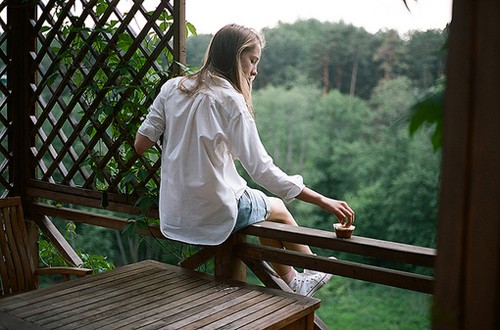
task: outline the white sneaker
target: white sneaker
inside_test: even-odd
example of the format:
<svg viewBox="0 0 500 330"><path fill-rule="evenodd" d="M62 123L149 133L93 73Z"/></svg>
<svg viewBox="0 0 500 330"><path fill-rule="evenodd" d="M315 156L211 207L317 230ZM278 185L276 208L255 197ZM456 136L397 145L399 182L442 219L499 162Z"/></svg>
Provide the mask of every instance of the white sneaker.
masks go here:
<svg viewBox="0 0 500 330"><path fill-rule="evenodd" d="M312 270L308 269L304 269L303 273L305 274L320 273L319 271ZM337 258L333 256L329 256L331 257L328 257L328 259L337 260Z"/></svg>
<svg viewBox="0 0 500 330"><path fill-rule="evenodd" d="M294 278L288 285L292 289L294 293L310 297L325 284L331 279L332 275L327 273L319 272L311 272L313 271L305 273L298 273Z"/></svg>

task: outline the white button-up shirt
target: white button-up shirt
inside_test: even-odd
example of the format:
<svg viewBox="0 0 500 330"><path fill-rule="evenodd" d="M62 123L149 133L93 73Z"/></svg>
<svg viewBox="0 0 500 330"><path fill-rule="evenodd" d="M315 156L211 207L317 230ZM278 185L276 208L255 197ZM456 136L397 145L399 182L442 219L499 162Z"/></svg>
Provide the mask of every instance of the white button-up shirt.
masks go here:
<svg viewBox="0 0 500 330"><path fill-rule="evenodd" d="M166 82L153 103L145 120L139 128L139 133L156 142L163 133L160 196L159 194L161 231L166 237L191 244L212 245L220 244L228 238L235 224L238 211L238 201L248 183L238 174L233 160L237 158L253 180L260 185L288 202L297 196L304 187L302 176L289 176L277 167L266 151L259 137L255 122L248 111L243 97L226 79L212 75L210 87L201 90L192 96L178 89L183 77L173 78ZM192 81L188 79L183 82L188 87L192 86Z"/></svg>

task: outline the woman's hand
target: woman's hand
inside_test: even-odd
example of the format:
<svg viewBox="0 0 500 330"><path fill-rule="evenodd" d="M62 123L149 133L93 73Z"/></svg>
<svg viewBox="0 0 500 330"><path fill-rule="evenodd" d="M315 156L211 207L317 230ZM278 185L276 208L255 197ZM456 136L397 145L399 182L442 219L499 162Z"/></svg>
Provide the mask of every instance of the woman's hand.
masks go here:
<svg viewBox="0 0 500 330"><path fill-rule="evenodd" d="M348 227L354 222L355 216L354 212L348 204L344 201L337 200L330 198L324 196L320 194L309 188L305 187L302 191L296 198L305 202L311 203L316 205L320 207L325 211L330 213L336 216L340 223L341 223L346 227Z"/></svg>
<svg viewBox="0 0 500 330"><path fill-rule="evenodd" d="M348 227L354 222L355 216L354 212L348 204L344 201L337 200L325 197L324 205L320 207L325 211L335 215L341 224L342 223L345 227Z"/></svg>

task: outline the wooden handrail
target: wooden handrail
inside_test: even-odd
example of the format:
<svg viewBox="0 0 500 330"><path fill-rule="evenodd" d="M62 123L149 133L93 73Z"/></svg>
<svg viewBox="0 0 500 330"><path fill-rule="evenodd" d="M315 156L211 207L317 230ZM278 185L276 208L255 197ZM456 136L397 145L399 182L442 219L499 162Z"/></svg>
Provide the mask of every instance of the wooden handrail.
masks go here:
<svg viewBox="0 0 500 330"><path fill-rule="evenodd" d="M224 250L217 247L207 247L180 264L185 267L194 268L214 257L218 258L216 265L231 265L228 259L235 257L244 261L248 265L254 262L277 262L300 268L322 271L338 275L380 284L432 294L434 286L434 277L387 268L340 260L333 260L325 257L304 255L300 253L253 244L241 239L225 242ZM433 268L436 253L434 249L355 236L349 239L338 239L333 232L303 227L298 227L276 223L263 222L248 227L238 233L237 236L251 236L271 238L292 243L306 244L311 246L338 252L345 252L392 262ZM38 203L34 203L31 207L31 211L38 215L61 218L78 222L119 230L123 230L130 221L118 217ZM165 239L156 225L152 225L147 229L138 230L139 234ZM242 273L237 267L229 271L221 269L223 276L232 276L228 273ZM234 245L228 247L227 242Z"/></svg>
<svg viewBox="0 0 500 330"><path fill-rule="evenodd" d="M246 228L239 233L261 237L270 238L292 243L304 244L334 251L346 252L387 261L433 268L437 250L428 248L356 236L346 239L337 238L333 232L310 228L293 226L265 221ZM239 258L250 260L281 263L297 267L321 271L370 282L387 285L420 292L432 294L434 287L434 277L410 272L346 261L334 260L325 257L309 256L291 251L282 250L255 244L245 243L238 245L235 249Z"/></svg>
<svg viewBox="0 0 500 330"><path fill-rule="evenodd" d="M410 245L356 236L349 239L343 239L337 238L333 232L304 227L299 227L265 221L248 227L240 232L244 234L276 239L282 241L309 245L335 251L346 252L389 261L393 261L428 267L434 267L436 253L435 249Z"/></svg>

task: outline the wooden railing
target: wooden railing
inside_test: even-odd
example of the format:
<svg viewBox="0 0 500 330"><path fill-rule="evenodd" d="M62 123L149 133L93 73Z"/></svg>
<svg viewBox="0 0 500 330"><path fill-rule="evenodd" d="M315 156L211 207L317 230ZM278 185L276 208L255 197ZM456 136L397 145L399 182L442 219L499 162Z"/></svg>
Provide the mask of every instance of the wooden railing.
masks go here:
<svg viewBox="0 0 500 330"><path fill-rule="evenodd" d="M245 265L249 267L267 287L286 289L286 285L276 276L266 263L274 262L320 271L351 278L420 292L433 294L434 277L386 267L341 260L336 260L321 256L307 255L291 251L264 246L253 242L249 237L263 237L307 245L336 253L343 252L378 260L384 265L388 262L409 265L423 266L432 270L437 252L433 249L355 236L349 239L338 239L333 232L309 228L292 226L267 222L263 222L251 226L234 235L220 246L204 247L197 253L181 262L181 266L192 269L196 269L210 260L214 260L215 277L245 280ZM30 206L31 213L35 218L54 217L119 230L123 230L130 222L122 218L38 203ZM165 239L157 226L148 226L150 228L139 230L139 234Z"/></svg>

